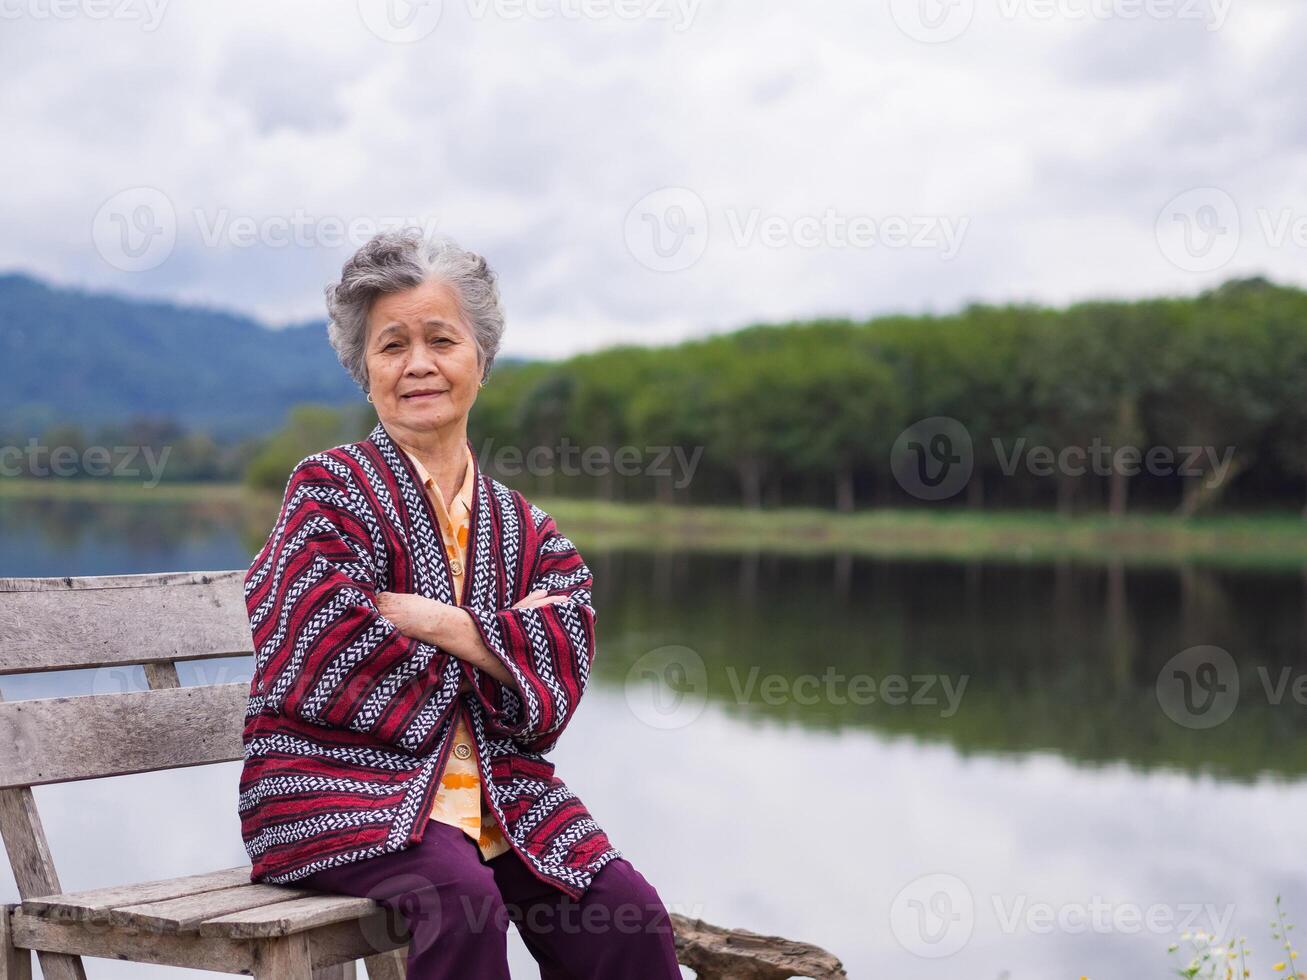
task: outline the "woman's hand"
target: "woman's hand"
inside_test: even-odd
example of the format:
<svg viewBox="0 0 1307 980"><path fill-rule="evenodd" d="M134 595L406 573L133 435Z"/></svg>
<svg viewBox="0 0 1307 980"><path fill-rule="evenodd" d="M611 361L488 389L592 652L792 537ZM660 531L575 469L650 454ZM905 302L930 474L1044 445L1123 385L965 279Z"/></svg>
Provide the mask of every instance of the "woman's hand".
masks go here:
<svg viewBox="0 0 1307 980"><path fill-rule="evenodd" d="M439 646L440 617L456 607L414 594L386 592L377 593L376 604L379 612L405 635ZM567 596L550 595L544 590L534 590L510 608L522 609L567 601Z"/></svg>
<svg viewBox="0 0 1307 980"><path fill-rule="evenodd" d="M502 683L512 684L512 676L484 644L467 609L408 593L379 592L375 600L378 611L403 634L436 646L486 672ZM550 594L545 590L534 590L510 608L523 609L568 601L568 596ZM470 688L465 677L460 684L460 693L467 693Z"/></svg>
<svg viewBox="0 0 1307 980"><path fill-rule="evenodd" d="M523 609L558 602L567 602L569 597L560 595L549 595L545 590L539 589L533 591L509 608Z"/></svg>
<svg viewBox="0 0 1307 980"><path fill-rule="evenodd" d="M443 603L414 594L406 593L380 592L376 595L376 606L381 615L394 624L399 631L407 636L434 644L433 633L433 625Z"/></svg>

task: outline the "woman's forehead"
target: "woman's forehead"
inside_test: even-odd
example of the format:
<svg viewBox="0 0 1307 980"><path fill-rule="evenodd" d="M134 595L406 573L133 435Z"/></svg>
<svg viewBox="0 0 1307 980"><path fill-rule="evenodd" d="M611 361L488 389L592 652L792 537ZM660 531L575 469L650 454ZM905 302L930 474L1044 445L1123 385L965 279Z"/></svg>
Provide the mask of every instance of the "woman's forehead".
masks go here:
<svg viewBox="0 0 1307 980"><path fill-rule="evenodd" d="M379 335L384 330L401 328L406 330L436 328L454 329L461 332L465 331L457 296L452 286L438 281L428 281L404 291L382 294L375 299L369 311L368 319L370 328Z"/></svg>

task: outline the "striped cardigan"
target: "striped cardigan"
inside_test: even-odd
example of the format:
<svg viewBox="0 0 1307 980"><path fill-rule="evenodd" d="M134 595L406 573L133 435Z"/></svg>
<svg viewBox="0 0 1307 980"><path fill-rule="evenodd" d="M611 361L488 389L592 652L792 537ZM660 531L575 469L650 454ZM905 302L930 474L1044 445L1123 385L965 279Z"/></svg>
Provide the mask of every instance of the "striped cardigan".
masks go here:
<svg viewBox="0 0 1307 980"><path fill-rule="evenodd" d="M622 855L545 758L573 715L586 686L595 649L592 575L574 546L545 512L477 467L470 520L465 604L483 640L514 677L510 686L437 647L404 635L376 610L377 591L412 593L453 604L453 581L433 511L408 457L379 422L366 439L311 455L294 466L276 524L245 575L245 595L254 642L255 665L243 733L245 751L238 798L243 839L252 862L251 880L286 884L327 868L407 848L422 839L460 710L472 731L488 807L514 850L538 878L579 899L600 867ZM570 600L521 610L509 607L537 588ZM463 676L473 692L458 694Z"/></svg>

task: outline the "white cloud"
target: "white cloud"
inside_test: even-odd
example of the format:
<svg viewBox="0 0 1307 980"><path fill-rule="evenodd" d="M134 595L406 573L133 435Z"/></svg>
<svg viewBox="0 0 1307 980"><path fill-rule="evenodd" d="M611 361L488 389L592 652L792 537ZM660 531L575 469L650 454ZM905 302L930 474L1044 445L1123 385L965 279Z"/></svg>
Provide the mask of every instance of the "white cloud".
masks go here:
<svg viewBox="0 0 1307 980"><path fill-rule="evenodd" d="M511 319L505 353L562 354L620 341L663 341L762 320L953 308L973 299L1060 302L1096 295L1188 294L1233 275L1257 272L1301 283L1302 247L1267 243L1255 212L1307 214L1299 184L1305 131L1291 100L1307 12L1288 0L1236 0L1219 28L1180 15L1192 2L1150 0L1154 16L1127 16L1142 5L1124 0L999 0L978 5L969 28L948 43L922 43L899 28L906 4L765 5L708 0L529 0L555 17L476 16L483 0L448 0L432 33L413 44L387 43L367 29L356 5L302 2L166 5L155 31L139 20L43 16L51 0L1 0L0 56L7 68L0 109L9 146L0 157L0 268L18 268L59 282L231 306L276 322L321 316L321 293L351 249L328 241L334 226L358 219L419 218L484 252L500 273ZM1153 237L1160 209L1183 189L1211 185L1229 192L1245 211L1244 236L1230 265L1198 275L1172 266ZM107 198L138 185L162 190L177 211L177 246L150 271L122 273L96 252L91 221ZM651 190L689 187L706 206L708 248L683 271L654 271L634 259L622 232L628 210ZM790 232L832 214L843 223L943 219L967 223L958 256L945 260L939 248L843 247L822 236L815 247L732 241L731 227L752 217ZM277 228L306 221L312 245L276 247ZM115 0L110 9L145 10L145 0ZM617 14L630 8L666 15L632 20ZM253 245L240 239L242 223L255 227ZM486 0L510 12L517 0Z"/></svg>

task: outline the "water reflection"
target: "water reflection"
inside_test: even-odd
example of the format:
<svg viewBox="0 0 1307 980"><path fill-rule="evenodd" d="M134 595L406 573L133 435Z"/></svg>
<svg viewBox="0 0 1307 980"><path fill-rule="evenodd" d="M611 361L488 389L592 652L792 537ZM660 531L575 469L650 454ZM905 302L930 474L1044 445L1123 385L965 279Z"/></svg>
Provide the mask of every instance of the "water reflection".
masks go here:
<svg viewBox="0 0 1307 980"><path fill-rule="evenodd" d="M595 574L600 648L595 675L602 684L626 684L629 670L653 649L684 646L702 661L708 701L739 717L789 719L815 729L859 728L949 742L963 753L1049 751L1083 762L1175 767L1245 780L1262 771L1297 777L1307 769L1307 712L1300 701L1307 686L1307 574L1189 566L1165 567L1063 562L1049 565L884 560L837 554L824 557L605 550L602 539L573 532ZM275 518L264 500L255 505L168 505L0 500L0 575L78 575L245 567ZM1238 704L1229 718L1210 730L1179 725L1158 706L1159 676L1177 653L1200 644L1227 650L1237 672Z"/></svg>
<svg viewBox="0 0 1307 980"><path fill-rule="evenodd" d="M580 532L572 534L595 572L600 646L591 693L555 754L559 772L673 909L708 920L818 942L843 957L852 977L1003 976L1168 976L1165 948L1179 929L1045 925L1045 914L1076 917L1105 901L1116 914L1160 905L1176 924L1192 908L1224 914L1262 950L1271 948L1264 927L1278 893L1297 916L1307 915L1307 888L1293 862L1306 795L1303 706L1292 694L1304 671L1307 578L1295 573L1065 563L1049 565L886 561L851 557L618 551ZM235 764L39 788L35 794L67 889L199 872L246 862L235 817ZM9 502L0 502L0 575L75 575L245 567L267 532L271 516L242 508ZM1222 647L1235 663L1238 701L1229 717L1209 729L1178 724L1159 704L1159 679L1176 653L1198 644ZM913 953L893 925L906 888L935 873L961 883L973 903L968 940L945 961ZM6 679L7 699L90 692L88 672ZM661 674L677 694L651 715L640 670L653 652L670 650L678 672ZM183 684L234 681L250 676L248 657L182 668ZM184 976L188 972L98 961L91 968L103 976ZM528 953L513 939L514 975L534 976ZM7 872L1 884L8 901L17 893ZM134 670L122 684L145 687Z"/></svg>
<svg viewBox="0 0 1307 980"><path fill-rule="evenodd" d="M1074 760L1177 767L1245 779L1263 771L1299 776L1307 765L1307 714L1292 693L1303 689L1306 579L1300 575L1185 567L1170 569L1077 565L958 564L854 559L595 552L592 557L603 647L596 669L603 679L616 682L648 650L675 643L695 649L704 661L710 698L738 715L793 718L813 728L861 727L949 742L964 753L1052 751ZM1176 723L1159 707L1159 678L1172 657L1195 645L1215 645L1229 652L1238 670L1238 708L1216 728L1198 729ZM777 696L765 698L762 684L770 676ZM902 678L897 688L885 687L888 678ZM814 689L844 697L812 696ZM864 694L853 697L857 677Z"/></svg>

